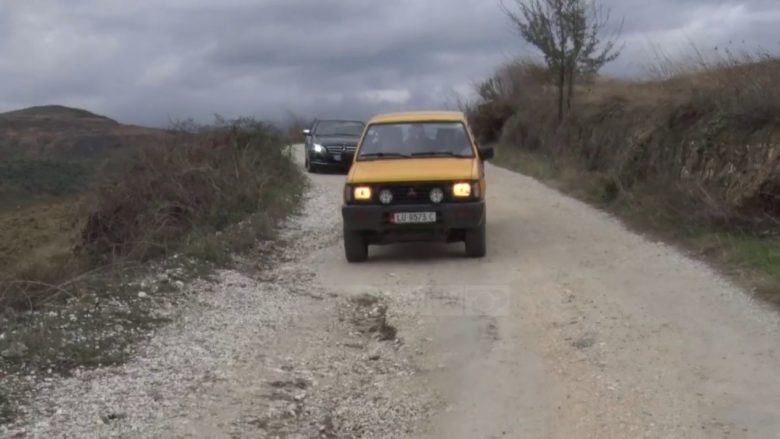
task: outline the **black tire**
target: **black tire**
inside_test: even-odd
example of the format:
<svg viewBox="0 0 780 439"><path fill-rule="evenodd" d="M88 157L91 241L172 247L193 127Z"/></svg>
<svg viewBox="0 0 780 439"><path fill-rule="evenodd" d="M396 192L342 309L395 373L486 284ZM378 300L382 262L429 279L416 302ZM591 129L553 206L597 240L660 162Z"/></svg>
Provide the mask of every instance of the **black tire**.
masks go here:
<svg viewBox="0 0 780 439"><path fill-rule="evenodd" d="M365 239L361 233L352 231L348 231L344 230L344 243L345 255L348 262L353 263L366 261L368 258L368 245Z"/></svg>
<svg viewBox="0 0 780 439"><path fill-rule="evenodd" d="M483 221L482 225L473 229L466 230L465 237L465 250L466 256L473 258L480 258L486 256L486 221Z"/></svg>
<svg viewBox="0 0 780 439"><path fill-rule="evenodd" d="M317 170L316 165L312 164L309 158L309 154L307 153L306 152L305 163L305 167L308 173L316 173Z"/></svg>

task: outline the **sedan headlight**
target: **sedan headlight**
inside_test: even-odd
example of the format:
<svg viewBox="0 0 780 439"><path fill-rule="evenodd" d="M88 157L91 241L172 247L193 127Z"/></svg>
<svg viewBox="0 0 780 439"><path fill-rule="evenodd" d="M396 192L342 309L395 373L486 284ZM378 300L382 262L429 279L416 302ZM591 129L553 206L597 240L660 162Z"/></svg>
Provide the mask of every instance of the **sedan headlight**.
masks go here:
<svg viewBox="0 0 780 439"><path fill-rule="evenodd" d="M313 147L314 152L317 153L321 153L325 152L325 149L323 145L319 144L314 144Z"/></svg>

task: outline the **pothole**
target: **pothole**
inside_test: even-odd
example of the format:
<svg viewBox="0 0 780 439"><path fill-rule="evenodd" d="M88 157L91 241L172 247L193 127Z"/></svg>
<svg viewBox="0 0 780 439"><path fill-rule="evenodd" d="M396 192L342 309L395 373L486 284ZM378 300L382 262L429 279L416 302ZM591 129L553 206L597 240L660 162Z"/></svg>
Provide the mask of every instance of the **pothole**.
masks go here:
<svg viewBox="0 0 780 439"><path fill-rule="evenodd" d="M352 306L352 315L351 320L356 329L361 333L375 338L380 341L390 341L395 340L398 330L387 322L387 306L381 298L370 294L362 294L350 299Z"/></svg>

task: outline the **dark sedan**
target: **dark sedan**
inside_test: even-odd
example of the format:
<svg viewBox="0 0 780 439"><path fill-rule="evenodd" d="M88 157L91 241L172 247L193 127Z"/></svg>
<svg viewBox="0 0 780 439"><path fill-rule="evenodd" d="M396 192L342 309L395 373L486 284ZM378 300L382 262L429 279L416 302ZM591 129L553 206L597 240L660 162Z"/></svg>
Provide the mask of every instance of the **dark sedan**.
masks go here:
<svg viewBox="0 0 780 439"><path fill-rule="evenodd" d="M321 169L330 168L345 170L349 168L356 148L365 126L362 121L334 120L316 120L311 128L303 131L306 138L305 149L305 165L308 172L315 172Z"/></svg>

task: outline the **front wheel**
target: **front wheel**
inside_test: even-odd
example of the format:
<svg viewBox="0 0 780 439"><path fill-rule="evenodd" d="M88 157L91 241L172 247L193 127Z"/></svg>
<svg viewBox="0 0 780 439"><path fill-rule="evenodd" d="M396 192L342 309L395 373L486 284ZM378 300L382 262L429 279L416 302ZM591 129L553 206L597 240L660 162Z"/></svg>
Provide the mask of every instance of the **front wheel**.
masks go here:
<svg viewBox="0 0 780 439"><path fill-rule="evenodd" d="M486 256L486 221L483 220L483 223L477 228L466 230L465 237L465 248L466 256L473 258L480 258Z"/></svg>
<svg viewBox="0 0 780 439"><path fill-rule="evenodd" d="M315 165L311 163L308 152L305 155L305 169L310 173L315 173L316 171L316 167Z"/></svg>
<svg viewBox="0 0 780 439"><path fill-rule="evenodd" d="M366 261L368 257L368 245L365 239L361 233L352 231L348 231L344 230L344 244L345 254L347 261L353 263Z"/></svg>

